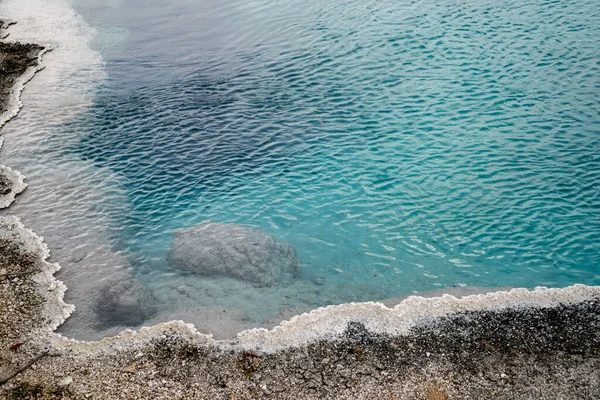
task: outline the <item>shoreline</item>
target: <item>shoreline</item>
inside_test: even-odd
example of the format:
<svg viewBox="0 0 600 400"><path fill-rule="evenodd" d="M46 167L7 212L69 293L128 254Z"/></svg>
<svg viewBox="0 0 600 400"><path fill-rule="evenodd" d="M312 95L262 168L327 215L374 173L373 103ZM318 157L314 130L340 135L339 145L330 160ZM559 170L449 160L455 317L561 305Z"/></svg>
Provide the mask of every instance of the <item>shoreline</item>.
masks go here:
<svg viewBox="0 0 600 400"><path fill-rule="evenodd" d="M4 31L15 22L6 23L0 19L0 71L3 75L0 79L0 131L8 121L16 116L23 105L20 100L20 96L27 82L34 78L36 73L43 69L42 60L43 55L50 50L36 44L9 43L5 40L10 36ZM25 177L19 172L7 166L0 165L0 209L8 208L19 194L26 189ZM4 143L4 138L0 134L0 152Z"/></svg>
<svg viewBox="0 0 600 400"><path fill-rule="evenodd" d="M411 296L392 308L379 303L354 303L325 307L294 317L272 329L256 329L240 332L235 339L218 341L181 321L172 321L136 331L126 330L118 335L95 342L70 340L54 331L75 309L62 300L67 287L53 276L61 266L47 262L49 251L43 240L14 217L0 217L0 361L0 382L41 355L32 365L0 387L0 398L14 399L27 398L174 398L238 399L253 398L425 399L434 400L472 398L600 398L600 383L596 376L600 366L600 288L578 285L562 289L521 289L456 298L448 295L428 299ZM46 50L34 45L37 50L36 65L29 65L14 81L6 98L7 112L13 109L12 118L21 106L19 96L26 82L42 68L41 57ZM8 204L25 187L22 175L4 166L10 185Z"/></svg>
<svg viewBox="0 0 600 400"><path fill-rule="evenodd" d="M5 40L10 36L4 33L7 28L15 23L6 23L0 19L0 52L2 55L1 63L3 76L0 79L0 129L11 119L15 117L23 105L20 100L20 96L27 82L31 80L37 72L41 71L44 67L42 63L42 56L51 49L35 44L10 43Z"/></svg>
<svg viewBox="0 0 600 400"><path fill-rule="evenodd" d="M596 377L600 362L600 288L578 285L562 289L522 289L456 298L450 295L434 298L411 297L391 309L379 303L357 303L326 307L295 317L271 330L258 329L242 332L233 340L217 341L179 320L135 331L127 330L118 335L95 342L76 341L54 333L55 328L67 318L73 308L62 301L66 288L52 276L60 266L45 261L49 253L41 238L18 222L16 217L0 218L0 259L11 268L0 284L0 306L14 309L11 314L3 314L2 326L8 326L11 333L0 335L0 360L12 359L3 369L17 369L44 354L34 365L2 386L1 398L104 398L163 399L175 397L185 399L285 399L360 398L401 399L540 398L591 399L600 396L600 383ZM20 299L12 305L8 299Z"/></svg>

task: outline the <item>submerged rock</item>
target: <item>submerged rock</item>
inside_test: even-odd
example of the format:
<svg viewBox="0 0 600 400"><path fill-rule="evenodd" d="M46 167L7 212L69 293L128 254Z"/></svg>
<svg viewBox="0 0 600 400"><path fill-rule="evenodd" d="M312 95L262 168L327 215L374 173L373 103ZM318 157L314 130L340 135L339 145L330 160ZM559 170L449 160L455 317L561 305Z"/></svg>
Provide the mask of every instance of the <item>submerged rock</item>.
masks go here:
<svg viewBox="0 0 600 400"><path fill-rule="evenodd" d="M114 280L104 285L100 291L100 295L96 297L94 309L97 319L97 324L100 329L104 329L116 326L139 326L156 313L156 300L152 297L151 293L131 277L127 277L128 279L117 281Z"/></svg>
<svg viewBox="0 0 600 400"><path fill-rule="evenodd" d="M168 258L169 264L174 268L209 276L227 276L250 282L259 286L269 286L285 282L298 277L300 270L300 263L296 256L295 249L291 244L277 240L265 232L248 226L243 225L207 222L203 222L191 228L178 230L174 234L174 238Z"/></svg>

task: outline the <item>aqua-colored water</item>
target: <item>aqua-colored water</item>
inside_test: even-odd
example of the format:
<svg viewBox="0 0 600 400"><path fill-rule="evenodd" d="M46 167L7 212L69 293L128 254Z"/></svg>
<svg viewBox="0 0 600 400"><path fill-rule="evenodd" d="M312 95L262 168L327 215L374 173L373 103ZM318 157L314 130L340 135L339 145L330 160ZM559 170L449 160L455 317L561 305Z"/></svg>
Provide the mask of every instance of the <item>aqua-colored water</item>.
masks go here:
<svg viewBox="0 0 600 400"><path fill-rule="evenodd" d="M563 286L575 283L600 284L600 8L596 0L471 1L229 0L222 2L124 0L106 3L77 0L77 10L100 32L96 44L105 59L108 78L96 92L93 105L61 129L74 140L62 145L56 157L79 159L115 173L124 187L127 209L112 212L120 224L110 242L132 262L138 281L151 291L160 309L196 302L238 308L255 322L275 316L280 309L379 299L451 286ZM294 245L302 264L301 289L272 288L269 295L249 294L228 281L206 283L171 270L166 261L174 230L207 220L252 225Z"/></svg>

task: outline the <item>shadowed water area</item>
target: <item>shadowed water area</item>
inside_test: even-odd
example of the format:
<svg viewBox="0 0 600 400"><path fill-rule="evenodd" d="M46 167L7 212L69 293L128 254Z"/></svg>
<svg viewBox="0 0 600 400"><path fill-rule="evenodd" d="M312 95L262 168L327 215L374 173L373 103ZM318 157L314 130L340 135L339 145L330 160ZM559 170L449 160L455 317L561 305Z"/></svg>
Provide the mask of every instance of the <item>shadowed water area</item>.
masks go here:
<svg viewBox="0 0 600 400"><path fill-rule="evenodd" d="M126 258L137 281L152 300L154 321L167 319L197 305L239 310L242 318L255 324L274 317L282 310L380 299L455 286L564 286L576 283L600 285L600 8L595 0L537 1L359 1L115 1L76 0L76 10L99 32L94 45L104 58L107 78L95 88L92 104L61 127L47 144L56 160L75 160L110 172L120 184L117 197L108 188L90 209L110 216L109 247ZM294 246L301 268L300 274L289 282L264 288L233 278L202 276L174 268L167 261L175 230L194 226L205 221L252 226ZM28 161L31 170L43 167L43 159Z"/></svg>

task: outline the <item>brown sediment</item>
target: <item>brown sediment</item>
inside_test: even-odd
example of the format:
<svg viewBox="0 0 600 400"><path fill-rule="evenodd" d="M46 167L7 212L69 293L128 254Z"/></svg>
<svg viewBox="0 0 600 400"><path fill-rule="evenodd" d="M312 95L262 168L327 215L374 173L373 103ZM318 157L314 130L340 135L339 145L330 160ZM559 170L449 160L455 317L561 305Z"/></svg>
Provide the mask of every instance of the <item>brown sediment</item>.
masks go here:
<svg viewBox="0 0 600 400"><path fill-rule="evenodd" d="M171 322L95 342L80 342L67 339L53 332L74 309L62 301L66 288L52 276L60 266L45 261L50 254L42 239L26 228L14 217L0 217L0 382L7 380L0 388L0 398L15 399L378 399L390 400L411 399L439 400L456 399L600 399L600 288L580 285L562 289L515 290L457 298L449 296L430 299L410 298L392 308L376 303L349 304L321 309L296 317L274 329L246 331L229 341L218 341L181 322ZM11 72L1 78L0 105L7 110L11 87L28 68L34 66L41 46L3 43L0 47L0 65Z"/></svg>

